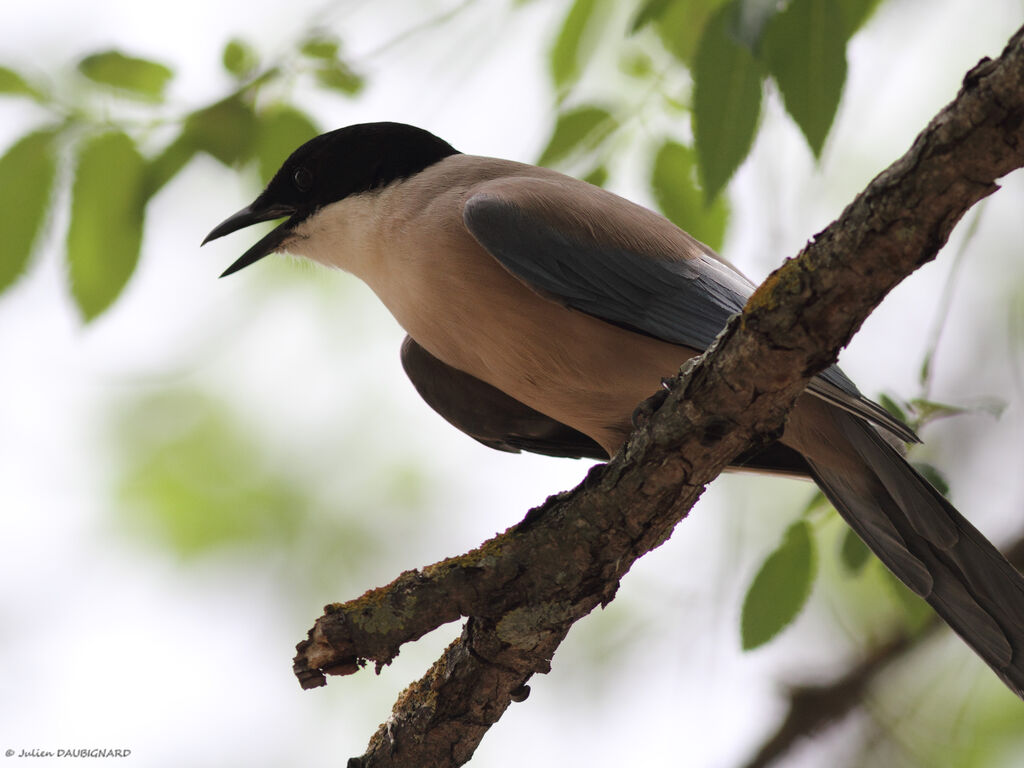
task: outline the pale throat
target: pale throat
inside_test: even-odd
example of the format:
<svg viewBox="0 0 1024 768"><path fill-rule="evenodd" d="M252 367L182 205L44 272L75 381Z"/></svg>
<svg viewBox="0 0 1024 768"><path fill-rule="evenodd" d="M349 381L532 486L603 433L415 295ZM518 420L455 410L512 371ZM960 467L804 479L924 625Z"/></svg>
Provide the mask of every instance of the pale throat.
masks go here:
<svg viewBox="0 0 1024 768"><path fill-rule="evenodd" d="M293 235L281 246L281 251L352 273L372 286L382 268L382 260L378 257L381 243L380 192L375 191L349 196L339 201L324 206L295 227Z"/></svg>

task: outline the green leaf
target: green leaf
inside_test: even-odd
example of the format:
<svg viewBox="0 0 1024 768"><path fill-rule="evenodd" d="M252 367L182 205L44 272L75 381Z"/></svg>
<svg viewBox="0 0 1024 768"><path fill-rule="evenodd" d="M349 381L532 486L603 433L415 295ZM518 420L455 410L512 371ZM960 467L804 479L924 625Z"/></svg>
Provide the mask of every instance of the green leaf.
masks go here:
<svg viewBox="0 0 1024 768"><path fill-rule="evenodd" d="M162 99L167 84L173 76L173 71L163 64L146 59L129 56L115 50L110 50L87 56L79 62L78 69L84 75L95 82L115 88L129 95L146 100L157 101Z"/></svg>
<svg viewBox="0 0 1024 768"><path fill-rule="evenodd" d="M592 105L583 105L564 112L559 115L552 135L538 161L538 165L552 165L561 161L580 149L592 148L614 129L615 121L608 110Z"/></svg>
<svg viewBox="0 0 1024 768"><path fill-rule="evenodd" d="M633 21L630 26L630 32L635 33L652 21L660 19L669 7L673 0L646 0L634 17Z"/></svg>
<svg viewBox="0 0 1024 768"><path fill-rule="evenodd" d="M751 650L766 643L795 619L809 596L816 566L816 559L810 526L801 519L788 528L779 547L766 558L747 592L742 609L741 630L743 650Z"/></svg>
<svg viewBox="0 0 1024 768"><path fill-rule="evenodd" d="M300 48L300 52L307 57L328 61L333 61L337 59L340 49L340 44L335 38L315 37L305 40Z"/></svg>
<svg viewBox="0 0 1024 768"><path fill-rule="evenodd" d="M700 173L706 200L714 200L750 151L761 106L762 78L758 65L748 49L734 39L730 32L735 6L729 5L720 9L709 21L701 38L694 65L694 95L693 126Z"/></svg>
<svg viewBox="0 0 1024 768"><path fill-rule="evenodd" d="M242 40L235 38L227 43L222 54L222 64L229 73L239 78L243 78L256 69L258 62L258 58L252 47Z"/></svg>
<svg viewBox="0 0 1024 768"><path fill-rule="evenodd" d="M825 510L832 509L831 503L825 495L820 489L815 489L812 493L811 497L801 512L801 517L807 518L819 510Z"/></svg>
<svg viewBox="0 0 1024 768"><path fill-rule="evenodd" d="M608 170L604 165L598 165L582 179L591 184L599 187L603 187L607 181L609 175Z"/></svg>
<svg viewBox="0 0 1024 768"><path fill-rule="evenodd" d="M236 95L189 115L186 120L183 135L197 150L206 152L225 165L231 166L240 164L252 157L256 130L256 119L250 105Z"/></svg>
<svg viewBox="0 0 1024 768"><path fill-rule="evenodd" d="M968 413L970 409L962 407L921 398L914 398L908 403L916 414L920 424L924 424L937 419L960 415Z"/></svg>
<svg viewBox="0 0 1024 768"><path fill-rule="evenodd" d="M25 270L45 220L56 172L55 131L40 131L21 137L0 159L0 239L5 245L0 251L0 292L10 286Z"/></svg>
<svg viewBox="0 0 1024 768"><path fill-rule="evenodd" d="M902 404L898 403L894 398L884 393L878 396L878 401L880 405L893 416L904 423L909 423L905 408Z"/></svg>
<svg viewBox="0 0 1024 768"><path fill-rule="evenodd" d="M108 132L90 139L80 150L72 191L71 218L67 239L67 249L72 294L86 321L91 320L111 305L120 293L136 267L141 243L144 214L144 161L130 138L122 132Z"/></svg>
<svg viewBox="0 0 1024 768"><path fill-rule="evenodd" d="M766 25L781 9L780 3L776 0L737 0L738 6L735 29L736 37L755 54L759 47L762 34Z"/></svg>
<svg viewBox="0 0 1024 768"><path fill-rule="evenodd" d="M336 60L325 64L316 70L315 75L319 84L325 87L351 96L359 93L365 85L364 77L353 71L346 63Z"/></svg>
<svg viewBox="0 0 1024 768"><path fill-rule="evenodd" d="M319 130L310 117L295 108L285 105L276 105L259 114L256 144L256 150L261 178L265 184L269 181L287 158L295 149L318 134Z"/></svg>
<svg viewBox="0 0 1024 768"><path fill-rule="evenodd" d="M873 14L882 0L837 0L840 13L844 22L843 26L846 40L853 36Z"/></svg>
<svg viewBox="0 0 1024 768"><path fill-rule="evenodd" d="M903 610L904 620L913 633L924 628L927 623L935 618L932 609L925 600L915 593L887 569L885 569L886 581L896 600Z"/></svg>
<svg viewBox="0 0 1024 768"><path fill-rule="evenodd" d="M712 14L726 0L676 0L655 20L655 28L665 48L680 62L692 69L699 41Z"/></svg>
<svg viewBox="0 0 1024 768"><path fill-rule="evenodd" d="M184 168L194 155L197 149L193 142L183 131L159 153L147 162L144 180L144 199L148 201L152 197L166 184Z"/></svg>
<svg viewBox="0 0 1024 768"><path fill-rule="evenodd" d="M912 465L917 472L923 476L942 496L948 497L950 491L950 487L948 481L945 476L938 468L931 464L926 462L913 462Z"/></svg>
<svg viewBox="0 0 1024 768"><path fill-rule="evenodd" d="M549 60L550 72L556 91L564 92L578 80L588 58L593 49L593 31L594 22L597 17L602 0L575 0L561 27L555 43L551 51Z"/></svg>
<svg viewBox="0 0 1024 768"><path fill-rule="evenodd" d="M654 64L651 58L646 52L638 50L633 50L625 53L619 60L619 67L622 72L628 76L639 79L645 79L651 77L654 73Z"/></svg>
<svg viewBox="0 0 1024 768"><path fill-rule="evenodd" d="M871 553L869 549L855 532L847 527L844 532L840 548L840 559L847 572L853 575L860 573L870 559Z"/></svg>
<svg viewBox="0 0 1024 768"><path fill-rule="evenodd" d="M0 67L0 94L20 95L29 96L36 99L42 98L42 94L17 72L11 69L4 67Z"/></svg>
<svg viewBox="0 0 1024 768"><path fill-rule="evenodd" d="M844 23L834 0L793 0L787 8L772 19L764 31L762 55L770 73L778 84L787 110L803 132L815 156L819 157L839 104L846 76L845 40Z"/></svg>
<svg viewBox="0 0 1024 768"><path fill-rule="evenodd" d="M667 218L699 240L716 249L721 247L728 217L728 206L724 197L718 197L710 208L705 206L702 194L696 182L696 163L693 149L672 140L666 140L659 148L655 156L651 177L651 187L660 210Z"/></svg>

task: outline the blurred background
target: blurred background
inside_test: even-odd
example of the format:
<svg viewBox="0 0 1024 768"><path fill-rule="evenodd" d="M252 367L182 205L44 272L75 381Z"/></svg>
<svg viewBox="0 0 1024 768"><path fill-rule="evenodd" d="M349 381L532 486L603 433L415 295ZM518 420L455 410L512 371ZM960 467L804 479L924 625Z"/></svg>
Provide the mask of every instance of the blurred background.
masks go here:
<svg viewBox="0 0 1024 768"><path fill-rule="evenodd" d="M294 649L326 603L350 599L406 571L467 550L518 521L530 507L582 480L588 463L491 452L449 427L420 401L398 365L402 332L370 292L352 277L277 256L224 281L216 278L256 237L247 232L198 248L212 226L250 201L267 175L307 133L364 121L397 120L425 127L466 152L551 164L682 219L757 282L833 219L868 181L902 153L982 56L996 56L1024 19L1022 0L889 0L872 4L846 48L846 82L819 160L773 80L765 80L752 148L713 206L679 211L680 192L663 153L666 143L691 148L694 45L672 47L722 2L658 3L362 0L139 3L38 1L0 4L1 66L23 78L0 95L0 153L39 127L55 127L54 178L30 261L10 271L0 307L0 750L24 750L130 748L131 758L90 764L153 766L335 766L362 750L400 691L423 672L460 629L451 624L410 646L377 677L370 670L301 692L290 670ZM805 609L773 642L744 654L739 630L744 594L762 563L814 496L809 483L731 475L718 479L668 543L635 565L612 604L576 625L526 703L512 706L479 747L473 766L743 766L781 723L790 685L831 680L923 620L873 561L853 570L839 555L846 530L834 514L812 513L818 576ZM945 251L891 294L842 355L843 367L866 393L963 407L963 414L928 422L913 456L936 467L958 508L998 543L1024 537L1024 265L1024 177L1019 171L961 222ZM781 764L799 766L1018 766L1024 764L1024 706L957 640L943 630L920 637L870 684L852 714L832 729L801 739ZM145 158L149 186L137 266L110 228L89 233L75 191L89 162L108 188L125 183L113 158ZM106 59L83 59L111 49L164 65L131 99L104 87ZM88 271L89 241L129 255L121 284L111 287ZM130 137L134 149L107 153L93 138L112 128ZM605 110L585 132L571 124L588 104ZM8 178L4 201L32 195ZM233 148L233 138L252 129L250 149ZM644 9L655 21L629 32Z"/></svg>

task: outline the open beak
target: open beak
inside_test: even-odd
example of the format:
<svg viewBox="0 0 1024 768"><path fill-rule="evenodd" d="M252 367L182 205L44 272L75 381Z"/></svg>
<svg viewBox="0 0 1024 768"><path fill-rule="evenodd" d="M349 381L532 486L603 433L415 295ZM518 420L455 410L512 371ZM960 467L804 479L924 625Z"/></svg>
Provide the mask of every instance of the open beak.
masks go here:
<svg viewBox="0 0 1024 768"><path fill-rule="evenodd" d="M297 212L293 206L280 204L263 207L254 203L234 214L215 227L204 239L202 245L238 230L260 222L292 216ZM265 256L276 251L281 244L290 236L293 222L291 217L257 242L222 273L221 277L232 274L254 263Z"/></svg>

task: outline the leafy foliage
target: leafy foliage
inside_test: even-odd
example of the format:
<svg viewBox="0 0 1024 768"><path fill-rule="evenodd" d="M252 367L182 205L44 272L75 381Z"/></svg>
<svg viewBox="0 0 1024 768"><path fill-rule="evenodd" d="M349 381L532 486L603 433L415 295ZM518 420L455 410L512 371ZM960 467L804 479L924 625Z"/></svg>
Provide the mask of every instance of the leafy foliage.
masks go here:
<svg viewBox="0 0 1024 768"><path fill-rule="evenodd" d="M871 558L871 552L857 534L848 527L843 534L840 547L840 561L849 574L855 575L861 572Z"/></svg>
<svg viewBox="0 0 1024 768"><path fill-rule="evenodd" d="M819 156L837 110L846 76L845 41L844 23L832 0L793 0L787 8L773 17L766 27L762 41L763 57L782 94L787 110L800 127L815 155Z"/></svg>
<svg viewBox="0 0 1024 768"><path fill-rule="evenodd" d="M724 0L672 0L659 14L653 27L665 49L682 65L692 71L696 53L707 24L713 13L724 4Z"/></svg>
<svg viewBox="0 0 1024 768"><path fill-rule="evenodd" d="M694 90L693 129L701 179L709 200L717 196L748 153L752 145L761 106L761 74L758 63L749 50L735 39L731 33L736 7L729 5L720 9L709 21L701 38L694 64Z"/></svg>
<svg viewBox="0 0 1024 768"><path fill-rule="evenodd" d="M126 95L152 101L162 100L167 85L173 76L173 71L167 66L147 59L130 56L119 51L111 50L86 56L78 64L79 71L92 81L120 90Z"/></svg>
<svg viewBox="0 0 1024 768"><path fill-rule="evenodd" d="M84 318L88 320L97 316L115 300L135 269L141 244L144 213L143 186L143 159L131 139L123 132L113 131L92 137L80 150L72 192L71 220L67 238L67 248L72 294Z"/></svg>
<svg viewBox="0 0 1024 768"><path fill-rule="evenodd" d="M607 0L572 0L553 40L548 63L558 109L557 121L538 162L554 166L569 164L587 180L604 186L616 172L615 142L644 145L651 160L650 189L663 214L714 247L722 245L729 209L720 194L753 145L760 113L763 79L775 78L787 108L817 155L824 144L845 80L845 43L878 6L881 0L792 0L783 8L764 0L641 0L624 16ZM152 150L151 123L138 120L138 110L153 109L152 120L167 124L165 97L175 72L166 64L119 50L101 50L77 59L76 72L95 88L80 89L74 105L61 101L67 89L42 87L15 69L0 66L0 97L31 97L60 118L53 125L43 124L9 147L0 162L0 177L33 178L1 193L19 198L0 215L0 236L13 245L0 257L0 292L27 269L32 249L46 231L55 180L63 178L61 163L91 171L73 176L82 191L90 187L92 159L79 153L120 146L123 155L109 173L122 190L103 194L117 198L118 212L90 209L80 192L67 243L72 292L86 321L99 315L115 301L138 261L138 243L146 204L200 152L234 168L255 165L265 182L281 160L319 128L285 93L303 77L315 86L350 98L362 92L366 79L347 57L341 39L319 28L296 41L291 57L268 66L248 41L231 38L221 51L220 63L236 84L232 92L171 119L170 140ZM604 61L611 50L619 70L635 83L629 91L646 94L640 103L612 103L606 98L578 98L586 74ZM101 258L94 227L85 218L104 215L103 227L125 219L130 213L137 219L111 238L112 252ZM132 120L121 122L111 108L110 95L135 103ZM683 125L679 112L689 113L693 133L649 128L665 122L658 115L670 115L670 125ZM678 81L677 71L692 78L692 88ZM260 96L273 87L279 91L268 99Z"/></svg>
<svg viewBox="0 0 1024 768"><path fill-rule="evenodd" d="M319 131L316 125L305 113L286 104L277 104L260 113L256 126L255 148L261 179L267 183L283 162L294 149L317 135Z"/></svg>
<svg viewBox="0 0 1024 768"><path fill-rule="evenodd" d="M11 69L0 66L0 94L29 96L33 98L42 98L40 91L29 83L22 75Z"/></svg>
<svg viewBox="0 0 1024 768"><path fill-rule="evenodd" d="M4 233L4 248L0 250L0 291L8 287L24 272L42 229L50 199L56 171L55 132L50 129L27 134L11 147L0 159L0 232Z"/></svg>
<svg viewBox="0 0 1024 768"><path fill-rule="evenodd" d="M623 68L632 77L647 80L653 91L662 91L666 108L690 112L693 136L664 137L656 143L660 148L666 140L695 148L697 172L708 206L720 195L753 146L761 110L764 80L774 79L786 109L805 136L814 155L819 157L837 110L846 77L846 43L873 13L881 0L791 0L783 4L772 0L643 0L623 25L622 36L645 35L645 67L631 66L636 57L625 56ZM566 17L551 53L551 75L558 102L565 101L580 84L588 67L599 65L600 57L587 44L601 17L598 0L576 0ZM685 70L693 78L692 98L680 100L666 88L666 72ZM652 36L660 42L670 62L648 56ZM714 231L720 212L706 211ZM658 186L665 190L665 177L658 177ZM667 198L652 187L660 202Z"/></svg>
<svg viewBox="0 0 1024 768"><path fill-rule="evenodd" d="M552 80L557 90L564 91L573 85L579 78L593 49L592 38L593 29L596 25L604 0L575 0L561 27L558 37L551 51L549 63Z"/></svg>
<svg viewBox="0 0 1024 768"><path fill-rule="evenodd" d="M716 249L721 248L728 216L728 206L724 197L718 197L709 209L703 203L703 194L696 182L696 159L693 149L669 138L656 151L650 182L652 190L659 207L666 217L699 240Z"/></svg>
<svg viewBox="0 0 1024 768"><path fill-rule="evenodd" d="M193 113L185 119L184 136L196 150L206 152L224 165L230 166L242 164L252 157L257 129L256 116L250 101L239 94L235 94L211 106Z"/></svg>
<svg viewBox="0 0 1024 768"><path fill-rule="evenodd" d="M231 40L226 44L222 54L222 63L226 71L239 78L244 78L250 75L258 65L258 58L256 52L244 41L236 38Z"/></svg>
<svg viewBox="0 0 1024 768"><path fill-rule="evenodd" d="M816 556L810 524L800 519L788 528L781 543L765 560L747 591L742 610L741 627L742 646L744 650L751 650L767 642L792 622L799 613L809 596L816 569Z"/></svg>
<svg viewBox="0 0 1024 768"><path fill-rule="evenodd" d="M297 535L303 501L300 491L268 468L256 467L251 444L227 416L225 408L192 393L169 392L145 399L127 409L120 426L121 440L133 447L120 490L125 510L132 515L132 527L148 532L183 557L193 557L230 545L274 544L283 548Z"/></svg>
<svg viewBox="0 0 1024 768"><path fill-rule="evenodd" d="M95 319L114 303L133 274L139 259L146 204L200 152L228 166L241 167L256 162L264 179L296 147L319 132L314 120L283 98L257 109L256 96L265 85L305 75L331 89L353 94L362 87L362 79L340 58L338 41L306 42L291 71L278 66L258 72L259 56L245 41L233 39L224 46L220 63L236 79L236 90L215 102L192 110L171 122L179 128L164 145L148 155L140 147L150 146L151 123L137 119L149 109L152 122L164 122L166 90L175 73L161 63L110 49L82 57L74 70L99 88L77 88L73 105L61 100L67 89L55 88L52 94L13 69L0 67L0 96L33 98L61 120L52 125L46 123L14 142L0 158L0 236L8 245L0 255L0 292L10 287L27 268L31 254L53 216L49 215L57 178L72 178L70 223L65 242L71 294L85 321ZM116 97L124 97L132 106L131 117L119 121ZM66 162L73 173L61 174L61 164Z"/></svg>
<svg viewBox="0 0 1024 768"><path fill-rule="evenodd" d="M538 162L542 165L552 165L561 162L579 150L593 147L609 134L614 127L614 121L610 112L605 108L592 105L584 105L566 111L559 115L552 135Z"/></svg>

